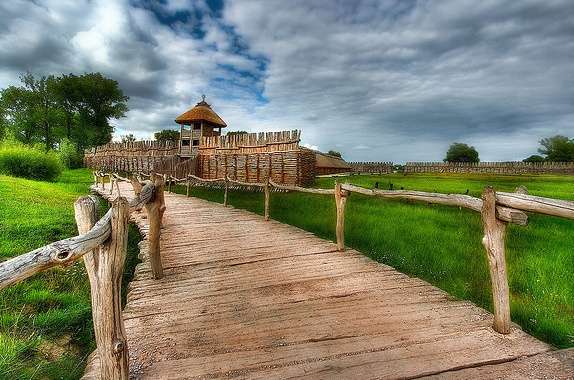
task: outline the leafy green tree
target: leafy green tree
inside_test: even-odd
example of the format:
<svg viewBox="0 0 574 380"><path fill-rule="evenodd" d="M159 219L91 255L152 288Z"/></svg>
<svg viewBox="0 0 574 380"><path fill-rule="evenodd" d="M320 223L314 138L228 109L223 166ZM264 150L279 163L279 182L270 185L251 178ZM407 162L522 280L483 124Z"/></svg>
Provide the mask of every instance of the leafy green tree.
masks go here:
<svg viewBox="0 0 574 380"><path fill-rule="evenodd" d="M162 142L172 141L174 143L178 141L180 137L180 135L179 131L173 130L164 130L157 132L154 134L155 140Z"/></svg>
<svg viewBox="0 0 574 380"><path fill-rule="evenodd" d="M540 142L541 146L538 150L541 154L545 155L547 161L558 162L569 162L574 161L574 139L569 139L568 137L560 135L556 135L548 138L543 138Z"/></svg>
<svg viewBox="0 0 574 380"><path fill-rule="evenodd" d="M136 137L132 134L127 134L129 135L125 135L121 136L121 141L122 143L126 143L135 142L136 141Z"/></svg>
<svg viewBox="0 0 574 380"><path fill-rule="evenodd" d="M472 146L462 143L454 143L450 145L450 146L446 154L445 162L479 162L479 155L476 149Z"/></svg>
<svg viewBox="0 0 574 380"><path fill-rule="evenodd" d="M523 162L532 162L534 163L541 162L545 161L545 158L539 155L532 155L523 160Z"/></svg>
<svg viewBox="0 0 574 380"><path fill-rule="evenodd" d="M340 158L342 158L342 154L340 152L333 150L329 150L327 153L328 155Z"/></svg>
<svg viewBox="0 0 574 380"><path fill-rule="evenodd" d="M71 140L74 117L79 110L79 105L81 101L80 88L80 80L81 78L73 74L66 75L63 75L55 80L52 87L55 101L64 114L65 116L65 122L66 138Z"/></svg>
<svg viewBox="0 0 574 380"><path fill-rule="evenodd" d="M92 146L106 144L111 140L113 131L113 126L109 124L109 120L124 117L128 109L127 102L129 98L124 95L117 82L114 80L106 78L101 73L88 73L79 77L79 100L78 104L80 127L85 135L80 137L87 137L88 141L88 145ZM82 149L84 143L82 138L77 141Z"/></svg>
<svg viewBox="0 0 574 380"><path fill-rule="evenodd" d="M35 77L29 73L21 76L22 86L11 86L0 91L0 107L3 111L0 118L3 122L3 129L18 140L29 145L41 143L48 149L53 149L64 136L69 139L80 152L87 147L104 144L111 140L113 128L110 124L111 119L123 117L128 110L127 103L128 97L124 95L116 81L106 78L99 73L89 73L78 76L70 74L57 77L51 76Z"/></svg>

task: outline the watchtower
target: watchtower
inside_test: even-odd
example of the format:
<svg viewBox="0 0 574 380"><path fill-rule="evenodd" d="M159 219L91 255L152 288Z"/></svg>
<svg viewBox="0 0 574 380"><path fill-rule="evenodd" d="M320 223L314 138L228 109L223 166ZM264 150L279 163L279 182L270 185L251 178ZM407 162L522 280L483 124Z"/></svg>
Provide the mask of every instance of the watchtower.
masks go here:
<svg viewBox="0 0 574 380"><path fill-rule="evenodd" d="M211 106L205 100L205 95L202 95L202 101L198 103L191 109L177 117L174 121L180 125L179 155L183 157L189 157L194 156L198 153L198 149L201 142L202 137L221 136L221 129L227 126L220 116L212 110Z"/></svg>

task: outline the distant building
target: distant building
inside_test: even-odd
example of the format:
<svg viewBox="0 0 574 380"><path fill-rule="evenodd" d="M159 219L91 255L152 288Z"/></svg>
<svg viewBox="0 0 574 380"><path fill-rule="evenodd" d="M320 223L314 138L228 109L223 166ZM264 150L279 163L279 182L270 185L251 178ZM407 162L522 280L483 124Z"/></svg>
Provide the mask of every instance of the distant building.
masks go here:
<svg viewBox="0 0 574 380"><path fill-rule="evenodd" d="M339 157L328 155L328 154L316 151L316 158L315 171L316 175L322 175L343 173L352 172L352 167L345 161Z"/></svg>
<svg viewBox="0 0 574 380"><path fill-rule="evenodd" d="M226 127L227 125L219 115L212 110L210 105L205 100L204 94L201 102L197 103L194 107L177 117L174 121L180 125L179 156L184 157L197 156L202 137L221 136L221 129Z"/></svg>

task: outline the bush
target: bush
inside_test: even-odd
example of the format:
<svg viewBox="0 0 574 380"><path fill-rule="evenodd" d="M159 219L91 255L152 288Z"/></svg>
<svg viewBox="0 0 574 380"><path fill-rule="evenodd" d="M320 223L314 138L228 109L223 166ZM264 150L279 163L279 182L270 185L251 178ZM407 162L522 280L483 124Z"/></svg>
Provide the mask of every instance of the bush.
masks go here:
<svg viewBox="0 0 574 380"><path fill-rule="evenodd" d="M64 166L70 169L74 169L83 167L83 155L78 151L77 147L74 143L69 140L64 138L59 145L58 155L61 161Z"/></svg>
<svg viewBox="0 0 574 380"><path fill-rule="evenodd" d="M34 179L51 181L56 179L62 171L63 168L59 158L55 153L45 153L40 150L24 146L13 145L11 146L0 146L0 173L13 176Z"/></svg>

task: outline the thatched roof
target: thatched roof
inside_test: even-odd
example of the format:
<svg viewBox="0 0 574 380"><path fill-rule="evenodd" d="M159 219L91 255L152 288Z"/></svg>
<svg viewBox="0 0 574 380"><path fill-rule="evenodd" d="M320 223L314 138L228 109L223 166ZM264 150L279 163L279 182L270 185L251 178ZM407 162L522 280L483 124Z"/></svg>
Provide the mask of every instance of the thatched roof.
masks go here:
<svg viewBox="0 0 574 380"><path fill-rule="evenodd" d="M347 162L340 158L316 151L316 167L321 168L334 168L347 169L351 170L351 166Z"/></svg>
<svg viewBox="0 0 574 380"><path fill-rule="evenodd" d="M204 121L211 125L219 127L227 127L226 123L212 110L210 105L205 101L205 95L202 101L198 103L192 108L186 112L182 114L175 119L175 122L179 124L191 124L194 122Z"/></svg>

